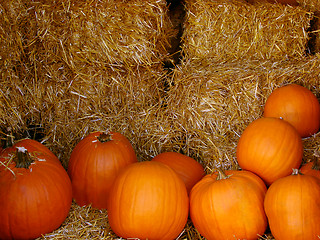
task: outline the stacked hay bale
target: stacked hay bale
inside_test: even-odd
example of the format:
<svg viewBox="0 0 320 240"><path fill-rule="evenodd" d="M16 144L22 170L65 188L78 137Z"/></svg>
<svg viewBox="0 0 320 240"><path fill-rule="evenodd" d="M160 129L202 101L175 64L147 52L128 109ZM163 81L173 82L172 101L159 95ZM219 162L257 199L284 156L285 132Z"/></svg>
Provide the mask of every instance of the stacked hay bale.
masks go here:
<svg viewBox="0 0 320 240"><path fill-rule="evenodd" d="M173 128L178 129L175 134L186 141L181 151L194 157L203 163L208 170L220 166L227 168L238 168L235 153L237 142L243 131L250 122L262 116L264 103L274 88L289 83L296 83L304 85L319 96L320 71L320 60L319 55L307 56L309 39L308 30L314 14L300 6L294 7L285 5L263 2L252 4L241 1L203 1L191 0L186 2L186 20L184 26L182 49L183 58L180 65L175 69L171 87L168 93L168 113L173 121ZM306 140L307 149L304 160L311 158L320 141L318 135Z"/></svg>
<svg viewBox="0 0 320 240"><path fill-rule="evenodd" d="M2 3L1 47L3 59L1 69L5 69L2 73L1 89L3 89L1 103L3 107L1 117L2 132L6 135L12 135L18 138L33 133L31 127L36 129L36 134L40 134L42 139L59 157L66 167L72 148L80 139L91 131L104 130L120 131L130 139L137 148L138 154L145 139L138 131L144 131L148 136L157 134L144 130L146 124L152 124L163 101L164 77L167 73L163 68L163 62L169 58L170 39L175 33L167 13L167 4L165 0L106 1L73 1L67 0L47 1L43 0L34 2L21 0Z"/></svg>

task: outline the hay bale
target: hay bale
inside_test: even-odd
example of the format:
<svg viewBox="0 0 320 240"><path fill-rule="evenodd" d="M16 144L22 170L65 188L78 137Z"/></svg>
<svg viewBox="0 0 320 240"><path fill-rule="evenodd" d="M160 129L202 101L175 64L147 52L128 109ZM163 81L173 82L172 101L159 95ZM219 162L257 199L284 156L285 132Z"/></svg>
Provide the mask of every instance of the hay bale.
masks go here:
<svg viewBox="0 0 320 240"><path fill-rule="evenodd" d="M206 166L208 171L218 166L225 168L238 168L235 153L237 142L243 131L250 122L262 116L264 103L272 91L279 86L290 83L297 83L307 87L319 97L320 85L320 56L316 56L298 60L273 62L269 61L236 62L217 64L210 60L184 62L174 71L175 77L168 95L168 104L167 113L172 121L172 128L176 130L176 136L183 138L185 145L180 149L185 153L195 158ZM306 147L304 159L308 159L319 146L319 134L304 141Z"/></svg>
<svg viewBox="0 0 320 240"><path fill-rule="evenodd" d="M93 65L97 65L102 68L109 67L113 67L136 68L136 66L150 66L161 64L168 57L169 39L175 32L167 13L168 9L165 0L131 0L111 1L107 0L101 1L96 0L92 1L79 0L81 1L60 0L52 3L43 0L38 2L32 3L32 10L30 11L37 26L37 32L39 40L43 47L42 51L46 52L49 61L54 60L56 56L63 59L70 69L76 70L79 63L86 62Z"/></svg>
<svg viewBox="0 0 320 240"><path fill-rule="evenodd" d="M210 58L216 62L236 61L245 60L278 60L294 58L298 58L305 55L306 47L308 40L307 30L310 24L311 13L299 7L292 7L279 4L265 3L250 4L243 1L210 1L212 0L198 1L192 0L187 2L186 7L187 10L184 28L182 51L185 59L197 59Z"/></svg>

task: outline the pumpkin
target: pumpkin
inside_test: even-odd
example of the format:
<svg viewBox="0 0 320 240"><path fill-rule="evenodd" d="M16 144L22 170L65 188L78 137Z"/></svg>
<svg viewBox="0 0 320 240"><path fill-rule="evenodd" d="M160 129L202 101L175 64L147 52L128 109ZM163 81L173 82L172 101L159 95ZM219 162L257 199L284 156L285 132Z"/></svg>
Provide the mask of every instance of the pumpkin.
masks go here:
<svg viewBox="0 0 320 240"><path fill-rule="evenodd" d="M295 84L290 84L285 86L275 89L267 99L264 108L264 117L274 117L281 118L287 121L293 125L298 131L301 137L308 137L317 132L318 132L320 125L320 104L318 100L314 94L308 89L302 86Z"/></svg>
<svg viewBox="0 0 320 240"><path fill-rule="evenodd" d="M119 171L126 166L137 161L135 152L131 144L127 138L120 133L114 132L105 133L97 131L99 132L92 132L84 138L76 145L71 154L68 165L68 173L72 183L73 197L79 206L90 205L95 208L102 209L107 209L107 198L111 185Z"/></svg>
<svg viewBox="0 0 320 240"><path fill-rule="evenodd" d="M297 169L294 169L293 174L275 181L269 188L266 194L264 204L266 214L269 221L269 224L272 235L278 240L318 240L320 235L320 180L312 176L300 174Z"/></svg>
<svg viewBox="0 0 320 240"><path fill-rule="evenodd" d="M193 187L190 194L190 217L195 227L199 232L203 236L207 239L222 239L226 240L230 239L258 239L265 231L267 227L267 221L263 206L264 197L267 190L266 186L262 180L256 175L248 171L242 170L227 170L223 173L220 169L219 173L208 174Z"/></svg>
<svg viewBox="0 0 320 240"><path fill-rule="evenodd" d="M132 164L123 169L116 178L110 192L108 208L108 217L111 229L119 236L126 239L176 239L183 230L188 218L189 201L185 185L181 178L168 166L160 162L154 161L146 161Z"/></svg>
<svg viewBox="0 0 320 240"><path fill-rule="evenodd" d="M316 177L320 180L320 157L319 152L316 152L315 157L312 161L305 164L301 166L300 171L303 174L310 175Z"/></svg>
<svg viewBox="0 0 320 240"><path fill-rule="evenodd" d="M290 175L292 171L292 168L299 168L302 162L303 148L302 140L299 134L293 126L284 120L277 118L259 118L249 124L240 137L237 145L236 154L239 166L243 169L251 171L263 179L267 185L269 185L276 180L282 177Z"/></svg>
<svg viewBox="0 0 320 240"><path fill-rule="evenodd" d="M155 161L161 162L167 165L173 169L184 182L186 186L188 193L190 192L192 188L204 175L205 174L203 166L198 162L194 159L190 157L180 153L176 152L164 152L155 156L152 160Z"/></svg>
<svg viewBox="0 0 320 240"><path fill-rule="evenodd" d="M33 150L28 152L27 148L38 148L38 144L33 146L29 145L32 141L28 141L25 147L20 141L19 146L13 146L10 151L7 150L5 154L1 154L0 161L0 239L34 239L44 234L49 233L58 228L66 218L69 212L72 201L72 191L71 182L66 171L59 162L49 154Z"/></svg>

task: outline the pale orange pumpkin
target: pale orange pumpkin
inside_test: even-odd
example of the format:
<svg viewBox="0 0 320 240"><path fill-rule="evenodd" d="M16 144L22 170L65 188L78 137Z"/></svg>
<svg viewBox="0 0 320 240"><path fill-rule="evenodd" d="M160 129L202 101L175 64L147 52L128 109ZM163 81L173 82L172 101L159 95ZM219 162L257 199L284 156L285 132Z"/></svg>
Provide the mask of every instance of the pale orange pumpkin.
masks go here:
<svg viewBox="0 0 320 240"><path fill-rule="evenodd" d="M264 204L265 211L268 219L271 232L275 239L280 240L318 240L320 235L320 180L312 176L299 174L297 169L295 169L292 175L279 179L270 186L266 194Z"/></svg>
<svg viewBox="0 0 320 240"><path fill-rule="evenodd" d="M267 99L264 108L264 117L276 117L281 118L287 121L294 126L302 137L308 137L315 133L319 131L320 125L320 104L318 100L314 94L308 89L302 86L295 84L291 84L275 89Z"/></svg>
<svg viewBox="0 0 320 240"><path fill-rule="evenodd" d="M204 175L205 174L203 166L198 162L194 159L190 157L180 153L176 152L164 152L159 154L152 159L152 161L156 161L161 162L167 165L173 169L184 182L186 186L188 193L190 192L192 188Z"/></svg>
<svg viewBox="0 0 320 240"><path fill-rule="evenodd" d="M267 227L267 221L263 206L264 197L267 190L266 186L262 180L256 175L248 171L229 170L223 173L207 175L194 186L190 194L190 216L194 225L201 235L208 239L221 239L225 240L242 239L252 240L256 239L264 233Z"/></svg>
<svg viewBox="0 0 320 240"><path fill-rule="evenodd" d="M110 191L108 209L108 217L111 228L118 236L128 239L147 239L151 240L156 239L176 239L183 230L188 218L189 201L185 185L181 178L168 166L162 163L155 161L146 161L132 164L123 169L116 178Z"/></svg>
<svg viewBox="0 0 320 240"><path fill-rule="evenodd" d="M293 126L284 120L277 118L259 118L249 124L240 137L237 145L236 154L239 166L243 169L251 171L263 179L267 185L269 185L276 180L282 177L290 175L292 171L292 168L299 168L302 162L303 148L302 140L299 134Z"/></svg>
<svg viewBox="0 0 320 240"><path fill-rule="evenodd" d="M132 146L128 139L120 133L114 132L105 133L100 131L91 133L81 140L72 151L68 165L68 173L72 182L73 196L78 205L82 206L91 204L94 208L105 209L107 208L107 200L110 189L115 178L121 169L128 165L137 161L136 155Z"/></svg>

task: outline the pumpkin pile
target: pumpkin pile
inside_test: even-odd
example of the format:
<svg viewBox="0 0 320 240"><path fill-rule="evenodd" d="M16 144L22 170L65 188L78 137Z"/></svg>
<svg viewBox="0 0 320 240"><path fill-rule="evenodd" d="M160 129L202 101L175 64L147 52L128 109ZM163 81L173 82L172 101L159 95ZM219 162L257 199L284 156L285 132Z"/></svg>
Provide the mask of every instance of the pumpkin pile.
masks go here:
<svg viewBox="0 0 320 240"><path fill-rule="evenodd" d="M320 104L311 91L294 83L275 89L268 98L264 107L264 116L250 123L239 138L236 154L240 169L224 170L217 168L207 175L201 163L190 157L177 152L162 152L148 161L138 161L136 154L129 140L119 132L92 132L81 140L74 148L70 157L67 172L63 167L58 158L47 148L36 140L26 139L16 142L12 147L1 149L0 162L0 239L33 239L57 229L66 220L73 198L79 206L91 206L97 209L106 209L111 230L118 236L123 238L152 239L176 239L183 231L189 218L199 234L208 239L257 239L265 234L269 226L271 234L277 239L310 240L320 238L320 203L319 152L313 162L302 165L304 148L302 139L311 136L320 130Z"/></svg>

